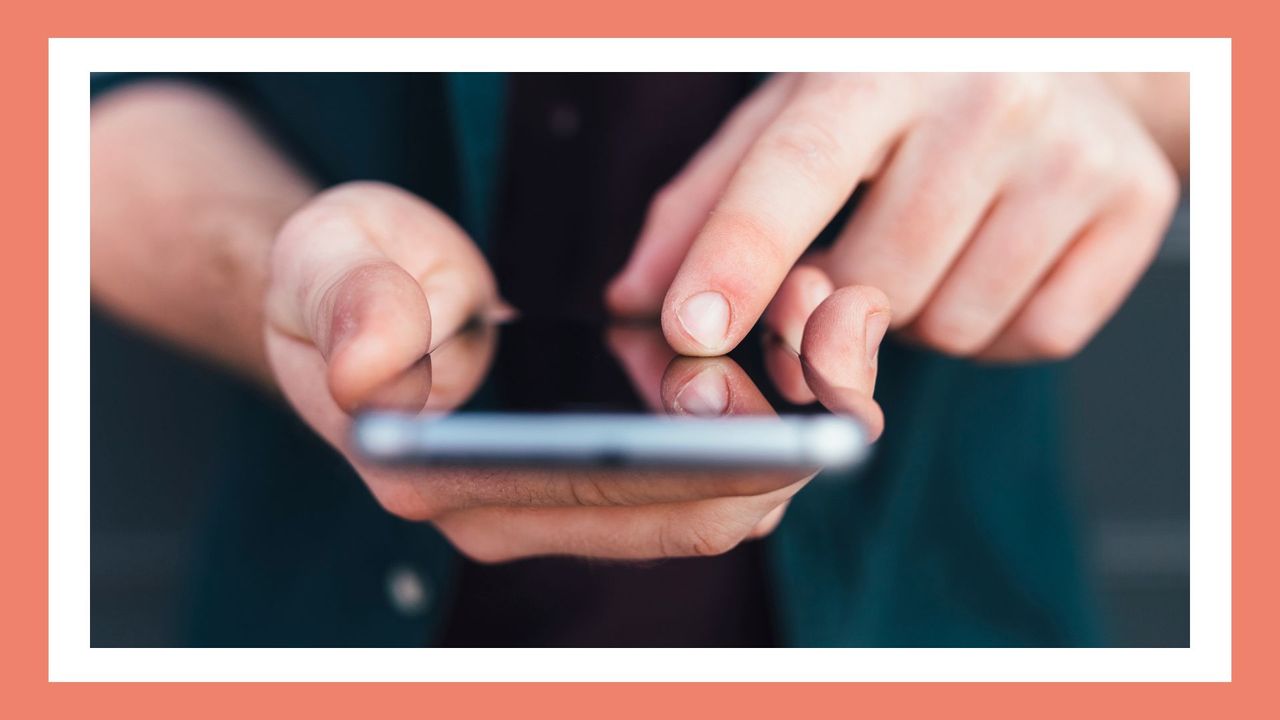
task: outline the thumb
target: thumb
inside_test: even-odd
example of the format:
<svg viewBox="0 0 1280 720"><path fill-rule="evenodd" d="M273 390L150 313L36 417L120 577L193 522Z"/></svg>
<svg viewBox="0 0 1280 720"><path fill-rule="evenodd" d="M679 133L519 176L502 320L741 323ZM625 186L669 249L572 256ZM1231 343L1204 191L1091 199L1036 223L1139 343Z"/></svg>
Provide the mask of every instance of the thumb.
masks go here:
<svg viewBox="0 0 1280 720"><path fill-rule="evenodd" d="M304 215L291 220L279 234L272 258L272 280L268 296L268 320L275 330L311 344L325 360L327 389L342 410L352 411L376 389L416 363L430 349L432 326L430 307L422 287L408 272L377 250L360 225L342 218L326 218L319 222Z"/></svg>
<svg viewBox="0 0 1280 720"><path fill-rule="evenodd" d="M327 363L327 383L334 400L345 410L352 411L385 384L395 379L424 357L431 348L432 316L427 299L421 287L405 270L390 261L378 260L357 265L349 269L316 299L318 305L304 315L310 319L310 334Z"/></svg>
<svg viewBox="0 0 1280 720"><path fill-rule="evenodd" d="M494 302L497 294L486 264L460 228L422 200L390 186L356 183L327 191L293 217L280 231L273 249L271 282L267 300L268 321L274 330L311 344L324 359L327 385L331 397L346 412L357 408L377 390L419 362L432 348Z"/></svg>

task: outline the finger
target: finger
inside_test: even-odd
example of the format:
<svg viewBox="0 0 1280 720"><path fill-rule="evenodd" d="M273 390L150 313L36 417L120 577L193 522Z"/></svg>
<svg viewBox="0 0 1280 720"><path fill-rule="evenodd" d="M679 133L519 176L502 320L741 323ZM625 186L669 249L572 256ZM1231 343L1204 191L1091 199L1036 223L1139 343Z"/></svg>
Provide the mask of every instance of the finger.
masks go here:
<svg viewBox="0 0 1280 720"><path fill-rule="evenodd" d="M606 293L606 303L611 313L626 317L656 317L680 263L738 164L760 132L779 112L796 83L796 75L774 75L733 111L714 135L667 186L655 195L634 249L625 266L610 284Z"/></svg>
<svg viewBox="0 0 1280 720"><path fill-rule="evenodd" d="M955 111L946 116L926 118L903 141L829 252L827 270L836 285L866 285L882 289L893 303L895 328L914 319L993 203L1012 167L1016 143L1009 140L1018 129L1024 102L1019 80L993 74L984 86L968 83Z"/></svg>
<svg viewBox="0 0 1280 720"><path fill-rule="evenodd" d="M765 537L771 534L778 526L781 522L789 505L789 501L781 504L772 510L763 518L758 522L749 535L749 539L757 539Z"/></svg>
<svg viewBox="0 0 1280 720"><path fill-rule="evenodd" d="M476 392L486 376L491 365L496 345L497 329L492 323L476 323L445 342L388 383L375 389L363 403L359 410L391 410L403 413L417 413L425 410L438 414L450 411L462 404Z"/></svg>
<svg viewBox="0 0 1280 720"><path fill-rule="evenodd" d="M323 194L285 224L273 248L272 277L267 303L269 323L274 330L310 342L325 359L329 391L341 407L349 411L423 357L429 349L461 327L476 312L494 301L493 281L479 253L456 225L421 200L389 186L362 183L347 185Z"/></svg>
<svg viewBox="0 0 1280 720"><path fill-rule="evenodd" d="M995 206L907 331L928 345L953 355L970 356L988 346L1098 209L1100 202L1096 189L1066 185L1060 182L1034 180L1014 185Z"/></svg>
<svg viewBox="0 0 1280 720"><path fill-rule="evenodd" d="M776 292L765 313L764 321L767 328L795 352L799 352L805 326L813 310L836 290L833 283L822 270L815 266L801 264L793 268Z"/></svg>
<svg viewBox="0 0 1280 720"><path fill-rule="evenodd" d="M363 462L351 446L350 414L338 405L327 389L324 358L310 342L268 328L266 335L267 351L283 392L297 411L316 432L351 461L377 500L386 510L407 519L424 520L450 505L448 497L423 495L418 485L423 475L422 469L376 466ZM462 403L479 385L491 360L495 334L491 329L463 333L421 360L389 384L374 390L361 406L391 407L399 411L414 412L423 406L412 407L426 393L425 408L434 412L447 411Z"/></svg>
<svg viewBox="0 0 1280 720"><path fill-rule="evenodd" d="M1177 179L1166 167L1162 172L1153 172L1133 199L1101 217L1081 234L1010 323L979 357L994 361L1017 361L1066 358L1078 352L1117 309L1153 259L1177 199Z"/></svg>
<svg viewBox="0 0 1280 720"><path fill-rule="evenodd" d="M496 350L498 329L493 323L479 322L457 334L432 351L433 384L425 407L429 412L440 413L451 411L462 405L476 393L488 375Z"/></svg>
<svg viewBox="0 0 1280 720"><path fill-rule="evenodd" d="M286 334L268 326L265 335L266 351L281 391L298 413L319 435L336 448L343 449L351 419L347 411L337 405L328 389L325 360L310 341Z"/></svg>
<svg viewBox="0 0 1280 720"><path fill-rule="evenodd" d="M666 371L661 384L662 404L670 414L709 417L740 415L772 415L776 414L756 386L737 363L727 357L700 358L692 357L676 357Z"/></svg>
<svg viewBox="0 0 1280 720"><path fill-rule="evenodd" d="M427 405L432 393L432 355L428 354L389 381L373 389L362 401L358 411L376 410L415 414L422 411Z"/></svg>
<svg viewBox="0 0 1280 720"><path fill-rule="evenodd" d="M338 210L358 219L380 251L417 281L430 306L432 326L431 349L437 347L479 315L499 322L513 311L498 298L493 277L483 256L465 232L443 212L408 192L387 184L362 182L348 184L330 193L330 201Z"/></svg>
<svg viewBox="0 0 1280 720"><path fill-rule="evenodd" d="M429 352L431 334L431 317L425 294L415 280L400 267L365 248L357 228L329 226L323 234L309 233L313 242L333 248L350 245L350 251L311 254L299 259L279 285L272 283L277 292L288 293L294 320L275 324L292 335L311 342L324 359L329 393L347 412L356 408L376 389L392 380Z"/></svg>
<svg viewBox="0 0 1280 720"><path fill-rule="evenodd" d="M772 335L766 335L762 340L764 345L763 356L766 371L775 388L784 400L795 405L806 405L815 401L816 397L811 390L805 377L799 354L780 339Z"/></svg>
<svg viewBox="0 0 1280 720"><path fill-rule="evenodd" d="M663 402L670 413L706 416L729 415L775 415L774 410L740 366L727 357L704 358L678 357L670 365L663 381ZM811 479L812 473L798 481L784 480L785 476L743 476L736 485L737 490L748 493L768 493L786 487L794 493ZM769 533L781 518L779 513L774 520L763 519L750 537L760 537Z"/></svg>
<svg viewBox="0 0 1280 720"><path fill-rule="evenodd" d="M720 498L693 502L626 508L486 508L448 514L434 523L459 551L478 562L503 562L524 557L558 555L631 560L720 555L734 548L749 536L763 518L800 489L791 486L766 495L743 498Z"/></svg>
<svg viewBox="0 0 1280 720"><path fill-rule="evenodd" d="M691 355L719 355L734 347L756 322L796 260L850 196L855 185L870 172L908 122L914 103L905 81L885 82L860 76L807 77L796 89L788 104L751 147L683 261L663 304L662 323L667 340L681 353Z"/></svg>
<svg viewBox="0 0 1280 720"><path fill-rule="evenodd" d="M807 382L819 401L833 412L851 415L863 423L871 440L877 439L884 427L883 413L872 397L877 371L879 347L891 320L888 298L877 289L865 287L851 287L839 289L813 312L806 327L801 350L801 360Z"/></svg>
<svg viewBox="0 0 1280 720"><path fill-rule="evenodd" d="M421 469L375 466L357 461L356 465L369 488L387 511L410 520L434 520L454 513L487 508L538 508L593 509L677 504L715 498L748 498L790 487L800 487L816 473L803 470L693 470L677 471L650 469L612 470L569 470L462 468L458 467Z"/></svg>
<svg viewBox="0 0 1280 720"><path fill-rule="evenodd" d="M836 289L825 273L817 265L799 264L789 273L765 312L764 321L768 331L763 338L766 371L781 396L789 402L800 405L812 403L815 397L804 378L799 355L805 325L814 309Z"/></svg>

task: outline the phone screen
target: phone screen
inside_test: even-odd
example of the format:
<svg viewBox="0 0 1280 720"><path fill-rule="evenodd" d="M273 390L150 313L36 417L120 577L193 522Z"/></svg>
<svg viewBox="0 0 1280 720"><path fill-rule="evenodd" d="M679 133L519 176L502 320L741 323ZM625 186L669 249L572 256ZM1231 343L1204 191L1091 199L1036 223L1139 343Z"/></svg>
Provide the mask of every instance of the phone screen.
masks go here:
<svg viewBox="0 0 1280 720"><path fill-rule="evenodd" d="M821 407L804 396L798 356L775 338L752 332L727 358L680 358L669 348L657 323L628 323L603 326L561 319L527 318L496 326L474 327L443 344L432 354L433 372L443 377L466 375L465 382L477 385L474 392L455 411L624 413L673 411L672 376L678 372L697 374L702 365L733 373L731 385L748 384L766 400L769 411L779 414L804 414L821 412ZM475 377L487 365L482 378ZM664 381L668 386L664 404Z"/></svg>

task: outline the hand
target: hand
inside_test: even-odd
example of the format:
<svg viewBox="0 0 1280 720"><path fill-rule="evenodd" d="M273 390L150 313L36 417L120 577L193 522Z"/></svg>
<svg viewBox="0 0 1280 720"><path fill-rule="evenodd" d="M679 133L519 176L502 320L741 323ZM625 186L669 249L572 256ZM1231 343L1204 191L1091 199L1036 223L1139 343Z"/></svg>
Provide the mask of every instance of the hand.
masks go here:
<svg viewBox="0 0 1280 720"><path fill-rule="evenodd" d="M798 470L727 471L454 469L425 472L413 482L430 501L410 510L434 522L459 550L478 561L495 562L537 555L567 555L619 559L645 559L722 554L747 539L765 536L777 526L791 497L805 485L815 472ZM609 332L609 344L637 391L655 411L679 415L771 414L773 410L741 368L729 358L673 357L673 352L656 330L617 327ZM809 350L804 374L813 380L817 399L855 415L875 437L882 426L880 410L871 399L876 374L873 363L848 360L849 342L863 343L860 311L876 300L857 288L834 294L810 319L810 336L842 338Z"/></svg>
<svg viewBox="0 0 1280 720"><path fill-rule="evenodd" d="M271 367L284 392L306 417L309 406L333 404L348 412L411 367L477 315L501 311L494 280L482 256L462 230L440 211L403 190L380 183L359 182L342 185L319 194L284 223L273 246L267 295L265 340Z"/></svg>
<svg viewBox="0 0 1280 720"><path fill-rule="evenodd" d="M1134 112L1103 80L1087 75L937 75L776 75L740 106L675 179L655 196L636 249L606 295L612 311L629 316L661 314L664 334L678 352L714 356L734 347L773 301L772 327L795 348L805 314L835 287L866 284L885 291L893 310L892 328L945 353L996 360L1028 360L1069 356L1082 347L1119 305L1152 258L1179 191L1176 174ZM872 181L867 194L829 251L802 256L860 183Z"/></svg>
<svg viewBox="0 0 1280 720"><path fill-rule="evenodd" d="M390 468L365 464L347 444L352 411L372 406L443 413L463 403L482 383L494 351L494 327L485 323L461 333L424 359L425 352L460 327L465 318L496 304L489 273L461 231L422 201L386 186L361 184L329 191L298 213L282 230L274 254L266 337L269 358L281 388L304 420L347 457L383 508L405 519L432 522L462 553L485 563L550 553L628 559L717 554L770 531L780 519L787 501L813 474L805 471L732 472L580 471L475 468ZM738 367L726 358L677 360L660 336L617 333L610 343L633 381L645 389L652 405L677 414L768 413L767 403ZM835 293L809 321L813 337L838 336L832 352L812 351L802 372L815 379L819 400L855 413L875 434L879 427L879 410L870 399L875 373L870 362L846 362L847 342L861 342L860 311L868 303L861 290Z"/></svg>
<svg viewBox="0 0 1280 720"><path fill-rule="evenodd" d="M468 336L464 342L449 344L449 352L466 354L472 362L446 363L435 374L426 353L455 334L474 316L504 312L492 276L481 254L462 230L438 210L405 191L384 184L360 182L342 185L317 195L283 225L272 248L265 314L265 348L275 382L303 419L331 444L348 455L346 432L352 410L370 406L442 410L462 402L482 381L492 350L492 338ZM377 474L362 473L377 500L392 510L405 504L407 485Z"/></svg>

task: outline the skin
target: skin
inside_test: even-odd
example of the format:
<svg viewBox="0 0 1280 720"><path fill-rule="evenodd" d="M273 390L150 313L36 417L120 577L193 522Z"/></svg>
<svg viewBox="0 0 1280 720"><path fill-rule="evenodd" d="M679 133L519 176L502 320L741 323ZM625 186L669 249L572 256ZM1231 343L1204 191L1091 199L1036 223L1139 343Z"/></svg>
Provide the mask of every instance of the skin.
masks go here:
<svg viewBox="0 0 1280 720"><path fill-rule="evenodd" d="M432 522L464 553L486 563L548 553L626 559L718 554L775 528L787 501L813 474L808 472L658 474L630 472L424 471L368 467L349 451L346 432L353 411L370 406L445 412L466 399L481 382L492 354L492 333L458 334L471 318L499 320L507 314L484 259L459 227L423 199L383 183L350 183L318 192L229 103L207 91L177 84L153 83L119 91L94 105L92 124L92 291L95 303L164 339L237 369L282 396L317 433L346 455L383 508L403 518ZM656 332L641 337L623 332L609 339L616 354L654 406L675 413L770 412L759 393L733 363L721 358L672 363L673 352ZM876 434L882 421L871 397L876 372L863 353L849 361L835 343L828 352L811 347L813 361L799 372L826 378L816 397L836 408L853 408ZM888 312L883 294L868 288L851 288L828 298L810 322L814 339L858 328L865 314Z"/></svg>
<svg viewBox="0 0 1280 720"><path fill-rule="evenodd" d="M653 406L677 414L769 413L759 391L724 357L671 359L672 347L686 355L715 355L735 344L761 314L772 331L768 368L785 395L854 416L878 436L885 420L873 397L879 344L890 327L949 352L1010 360L1058 356L1077 348L1113 310L1148 260L1177 190L1169 160L1152 138L1178 133L1142 123L1139 105L1165 108L1168 99L1143 82L1101 80L842 76L817 78L780 76L751 97L657 199L631 261L609 293L608 304L621 314L662 314L664 338L619 330L608 338L620 362ZM434 523L462 552L487 563L549 553L627 559L716 554L771 531L811 473L669 475L609 472L413 471L364 466L344 445L351 412L368 406L449 411L476 389L492 354L492 334L457 334L473 318L496 321L508 315L486 263L461 228L423 199L381 183L350 183L320 192L226 100L194 86L155 82L119 91L95 104L92 121L92 293L95 304L176 345L229 366L283 396L314 429L345 454L383 508L403 518ZM831 253L802 256L808 244L859 182L874 177L877 184ZM716 346L695 342L677 311L708 289L729 300ZM977 302L985 314L962 311Z"/></svg>
<svg viewBox="0 0 1280 720"><path fill-rule="evenodd" d="M1057 360L1079 351L1116 309L1153 258L1178 196L1178 174L1187 172L1187 76L942 74L902 75L775 75L739 107L677 177L656 195L632 257L608 290L607 301L614 313L632 316L660 316L667 340L682 354L715 356L732 349L761 317L795 350L806 315L826 293L843 286L866 285L884 290L893 310L892 328L906 337L947 354L1003 361ZM815 252L808 247L860 184L870 184L865 198L830 250Z"/></svg>

